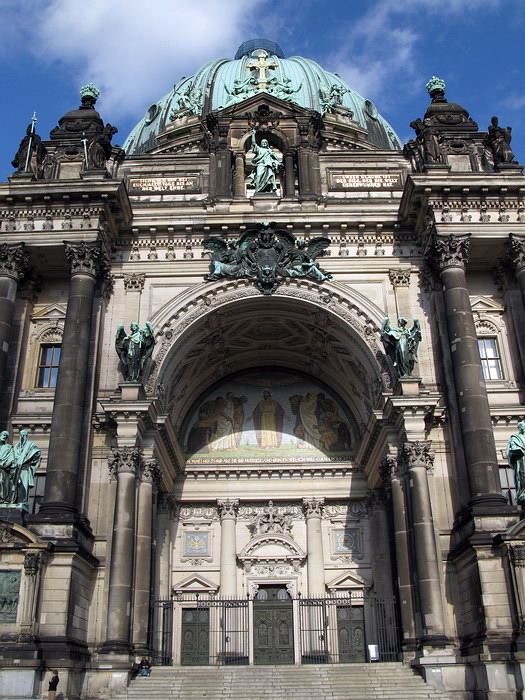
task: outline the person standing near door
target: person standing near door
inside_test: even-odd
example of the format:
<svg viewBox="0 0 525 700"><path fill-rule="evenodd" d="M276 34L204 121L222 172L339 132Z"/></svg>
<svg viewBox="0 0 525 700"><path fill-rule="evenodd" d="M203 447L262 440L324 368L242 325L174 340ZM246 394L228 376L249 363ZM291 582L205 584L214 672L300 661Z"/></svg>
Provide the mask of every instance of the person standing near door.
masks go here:
<svg viewBox="0 0 525 700"><path fill-rule="evenodd" d="M57 685L58 687L59 679L58 670L54 670L51 677L49 681L48 692L48 700L55 700Z"/></svg>

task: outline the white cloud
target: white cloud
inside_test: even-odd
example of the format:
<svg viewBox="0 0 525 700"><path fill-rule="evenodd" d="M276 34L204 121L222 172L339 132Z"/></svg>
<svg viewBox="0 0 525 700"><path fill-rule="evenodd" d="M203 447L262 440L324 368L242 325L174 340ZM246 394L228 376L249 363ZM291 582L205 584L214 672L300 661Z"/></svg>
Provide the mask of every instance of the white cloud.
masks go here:
<svg viewBox="0 0 525 700"><path fill-rule="evenodd" d="M268 0L221 0L200 0L196 3L189 0L91 0L83 2L68 0L21 0L2 0L7 3L0 11L0 20L8 13L18 20L25 15L26 30L32 33L32 46L38 60L61 63L69 71L79 87L88 81L93 81L102 92L100 103L105 115L114 120L140 111L148 101L153 101L167 92L182 75L194 72L205 61L221 56L232 57L232 50L254 31L254 24L249 22L258 7ZM19 24L12 30L21 34L23 29ZM21 6L32 11L22 13Z"/></svg>

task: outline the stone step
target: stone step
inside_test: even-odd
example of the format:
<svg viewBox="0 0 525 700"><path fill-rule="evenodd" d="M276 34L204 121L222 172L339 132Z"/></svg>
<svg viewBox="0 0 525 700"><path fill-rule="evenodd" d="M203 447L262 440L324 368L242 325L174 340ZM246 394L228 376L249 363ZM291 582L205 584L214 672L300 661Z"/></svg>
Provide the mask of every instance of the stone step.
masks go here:
<svg viewBox="0 0 525 700"><path fill-rule="evenodd" d="M139 677L132 681L128 689L113 696L113 700L246 700L304 700L309 697L318 700L445 700L453 696L432 690L422 679L400 663L392 662L380 664L355 664L292 666L187 667L154 667L150 677L143 678Z"/></svg>

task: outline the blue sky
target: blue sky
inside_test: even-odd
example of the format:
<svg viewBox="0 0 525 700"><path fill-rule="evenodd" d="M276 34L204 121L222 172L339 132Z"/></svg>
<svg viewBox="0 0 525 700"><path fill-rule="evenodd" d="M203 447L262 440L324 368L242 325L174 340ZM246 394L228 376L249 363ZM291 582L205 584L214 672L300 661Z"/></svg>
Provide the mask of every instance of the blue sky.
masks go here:
<svg viewBox="0 0 525 700"><path fill-rule="evenodd" d="M10 164L34 110L38 116L37 131L44 140L65 111L78 107L80 86L93 80L103 94L96 105L104 120L120 128L112 142L121 144L151 103L170 91L174 83L197 70L204 62L221 56L232 57L241 42L261 35L279 42L286 56L301 55L317 60L325 69L339 73L354 90L373 100L404 142L414 135L408 123L423 115L429 101L424 85L433 74L445 79L447 100L461 103L484 131L495 114L503 126L513 126L512 147L520 163L525 161L525 1L517 0L323 0L171 0L0 0L0 88L4 99L0 117L0 180L13 170Z"/></svg>

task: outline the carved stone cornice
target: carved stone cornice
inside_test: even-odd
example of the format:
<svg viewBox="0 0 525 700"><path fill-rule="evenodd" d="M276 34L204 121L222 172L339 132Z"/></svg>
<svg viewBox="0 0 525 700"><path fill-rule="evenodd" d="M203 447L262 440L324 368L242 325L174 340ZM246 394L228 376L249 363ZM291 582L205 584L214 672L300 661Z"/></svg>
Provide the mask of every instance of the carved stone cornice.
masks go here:
<svg viewBox="0 0 525 700"><path fill-rule="evenodd" d="M140 478L142 482L158 485L161 482L162 472L157 461L155 460L151 460L147 462L140 462Z"/></svg>
<svg viewBox="0 0 525 700"><path fill-rule="evenodd" d="M434 235L429 253L429 262L435 272L438 274L451 267L458 267L464 269L469 259L470 239L470 234L460 235L451 234L445 237Z"/></svg>
<svg viewBox="0 0 525 700"><path fill-rule="evenodd" d="M27 576L35 576L38 572L41 561L41 552L27 552L24 557L24 571Z"/></svg>
<svg viewBox="0 0 525 700"><path fill-rule="evenodd" d="M312 499L303 498L302 505L303 503L303 508L306 519L313 518L321 518L323 514L324 498L310 498Z"/></svg>
<svg viewBox="0 0 525 700"><path fill-rule="evenodd" d="M218 500L217 503L220 519L222 521L228 519L235 520L237 515L239 505L239 501L236 499L229 499L227 500Z"/></svg>
<svg viewBox="0 0 525 700"><path fill-rule="evenodd" d="M73 243L64 240L66 258L70 266L71 277L77 274L86 274L96 278L102 277L107 273L108 265L105 254L103 253L101 241Z"/></svg>
<svg viewBox="0 0 525 700"><path fill-rule="evenodd" d="M506 251L507 259L515 270L517 273L525 267L525 237L517 234L510 233L508 241L506 243Z"/></svg>
<svg viewBox="0 0 525 700"><path fill-rule="evenodd" d="M134 447L123 447L121 448L112 448L113 454L112 456L108 458L108 466L111 476L115 478L122 473L129 473L135 476L139 473L139 469L142 463L142 458L141 449Z"/></svg>
<svg viewBox="0 0 525 700"><path fill-rule="evenodd" d="M10 244L4 243L0 245L0 275L10 277L18 282L23 279L30 267L29 256L25 249L25 243L15 244Z"/></svg>
<svg viewBox="0 0 525 700"><path fill-rule="evenodd" d="M408 468L420 467L424 467L427 469L431 469L434 462L434 454L430 451L431 441L415 441L413 442L405 442L402 447L402 456Z"/></svg>

